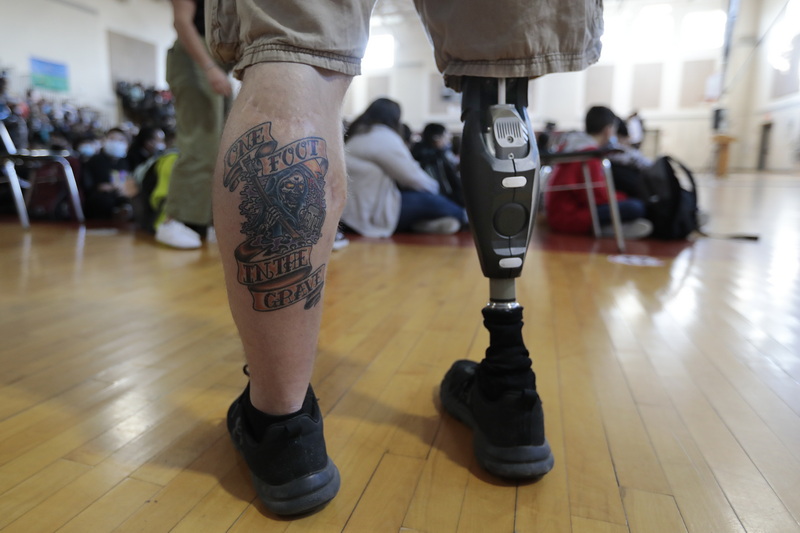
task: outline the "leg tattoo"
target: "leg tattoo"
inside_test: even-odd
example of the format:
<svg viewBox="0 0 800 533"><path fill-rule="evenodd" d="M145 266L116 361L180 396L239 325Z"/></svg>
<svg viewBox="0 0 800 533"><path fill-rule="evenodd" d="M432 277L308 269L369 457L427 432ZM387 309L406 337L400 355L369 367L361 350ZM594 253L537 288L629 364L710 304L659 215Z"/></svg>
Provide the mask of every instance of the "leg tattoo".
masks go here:
<svg viewBox="0 0 800 533"><path fill-rule="evenodd" d="M314 269L311 263L311 247L319 241L326 213L324 189L328 163L325 139L314 137L303 138L281 147L271 135L271 122L266 122L251 129L238 138L225 154L223 185L232 192L241 186L240 212L245 218L240 232L247 238L237 248L234 253L238 266L237 280L249 289L253 298L253 308L258 311L278 310L304 300L306 310L319 303L325 276L325 264Z"/></svg>

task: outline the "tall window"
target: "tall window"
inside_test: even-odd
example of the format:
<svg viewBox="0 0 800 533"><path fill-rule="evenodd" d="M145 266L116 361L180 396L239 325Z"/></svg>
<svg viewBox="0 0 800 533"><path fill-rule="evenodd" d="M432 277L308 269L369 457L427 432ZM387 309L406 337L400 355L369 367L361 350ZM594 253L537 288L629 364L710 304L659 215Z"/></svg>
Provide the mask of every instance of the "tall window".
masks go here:
<svg viewBox="0 0 800 533"><path fill-rule="evenodd" d="M663 3L643 6L635 18L631 30L631 39L628 43L630 52L641 58L646 58L650 61L662 58L673 48L674 36L674 18L671 5Z"/></svg>
<svg viewBox="0 0 800 533"><path fill-rule="evenodd" d="M769 62L774 69L784 73L790 70L793 49L795 40L800 34L800 25L797 24L800 19L800 0L790 0L787 5L782 17L774 26L769 43Z"/></svg>
<svg viewBox="0 0 800 533"><path fill-rule="evenodd" d="M768 56L769 62L773 69L772 98L780 98L800 92L800 28L797 23L800 18L800 0L790 0L786 6L781 19L774 25L768 46Z"/></svg>
<svg viewBox="0 0 800 533"><path fill-rule="evenodd" d="M395 42L394 36L390 34L380 34L376 35L372 35L369 39L363 60L362 65L365 70L376 70L392 68L394 64Z"/></svg>
<svg viewBox="0 0 800 533"><path fill-rule="evenodd" d="M697 51L719 49L723 47L727 16L725 12L721 10L703 11L690 12L683 18L680 29L679 45L685 51Z"/></svg>

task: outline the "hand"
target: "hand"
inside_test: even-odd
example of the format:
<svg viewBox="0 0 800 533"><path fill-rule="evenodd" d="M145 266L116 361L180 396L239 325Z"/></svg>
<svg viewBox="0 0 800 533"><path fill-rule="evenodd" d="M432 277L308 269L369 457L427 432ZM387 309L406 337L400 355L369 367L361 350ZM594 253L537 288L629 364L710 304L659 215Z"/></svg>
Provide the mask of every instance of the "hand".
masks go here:
<svg viewBox="0 0 800 533"><path fill-rule="evenodd" d="M266 220L265 227L270 228L278 224L281 215L277 208L273 206L269 206L266 210L265 216Z"/></svg>
<svg viewBox="0 0 800 533"><path fill-rule="evenodd" d="M207 79L213 91L218 94L225 96L231 96L232 92L232 87L227 75L219 66L213 65L206 70Z"/></svg>

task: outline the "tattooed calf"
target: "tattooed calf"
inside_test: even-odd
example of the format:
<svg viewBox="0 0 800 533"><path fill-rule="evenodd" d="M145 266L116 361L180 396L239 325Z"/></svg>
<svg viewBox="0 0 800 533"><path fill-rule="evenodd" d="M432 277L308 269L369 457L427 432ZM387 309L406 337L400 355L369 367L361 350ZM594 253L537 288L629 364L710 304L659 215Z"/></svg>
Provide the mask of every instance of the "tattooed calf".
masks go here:
<svg viewBox="0 0 800 533"><path fill-rule="evenodd" d="M325 276L325 264L314 269L310 260L312 246L319 240L326 213L324 189L328 164L325 140L314 137L304 138L280 147L271 134L271 122L266 122L251 129L238 138L227 151L224 160L223 185L232 192L240 188L241 202L239 208L244 218L241 231L245 239L234 252L238 267L238 281L249 289L253 298L253 308L258 311L273 311L304 301L306 310L313 307L320 299Z"/></svg>

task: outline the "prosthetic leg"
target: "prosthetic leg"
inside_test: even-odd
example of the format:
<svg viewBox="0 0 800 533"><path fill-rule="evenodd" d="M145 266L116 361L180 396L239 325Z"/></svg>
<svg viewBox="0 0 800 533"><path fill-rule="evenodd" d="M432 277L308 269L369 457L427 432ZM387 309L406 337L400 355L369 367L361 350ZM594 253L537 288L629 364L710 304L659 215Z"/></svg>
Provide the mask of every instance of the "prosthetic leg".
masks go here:
<svg viewBox="0 0 800 533"><path fill-rule="evenodd" d="M530 238L537 203L539 156L527 113L527 79L500 79L467 77L463 79L462 116L464 123L461 157L461 172L467 211L483 274L489 279L490 297L482 312L491 339L485 359L479 363L458 360L446 375L441 388L442 405L447 411L473 429L475 452L479 463L488 471L501 477L520 479L540 477L553 467L553 458L544 435L543 414L529 355L522 338L522 307L516 302L515 279L520 275Z"/></svg>
<svg viewBox="0 0 800 533"><path fill-rule="evenodd" d="M503 309L515 305L515 279L520 275L532 229L538 191L539 156L527 114L527 79L466 78L463 83L462 118L464 124L462 144L461 169L466 205L483 274L490 280L490 305Z"/></svg>

